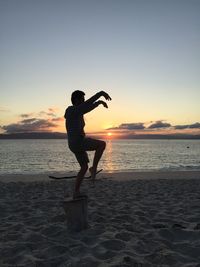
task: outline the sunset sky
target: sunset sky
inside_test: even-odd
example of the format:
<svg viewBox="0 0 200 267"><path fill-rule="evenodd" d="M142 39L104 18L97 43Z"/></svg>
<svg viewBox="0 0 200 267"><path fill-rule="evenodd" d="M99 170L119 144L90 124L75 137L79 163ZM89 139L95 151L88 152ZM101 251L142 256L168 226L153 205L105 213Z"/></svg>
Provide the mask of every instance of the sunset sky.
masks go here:
<svg viewBox="0 0 200 267"><path fill-rule="evenodd" d="M71 104L70 99L71 93L77 89L85 91L86 98L101 90L108 92L112 98L108 110L101 106L85 116L87 132L100 132L104 131L114 133L200 133L200 0L194 0L85 0L40 0L0 0L0 133L9 133L35 131L48 131L65 132L63 115L66 107Z"/></svg>

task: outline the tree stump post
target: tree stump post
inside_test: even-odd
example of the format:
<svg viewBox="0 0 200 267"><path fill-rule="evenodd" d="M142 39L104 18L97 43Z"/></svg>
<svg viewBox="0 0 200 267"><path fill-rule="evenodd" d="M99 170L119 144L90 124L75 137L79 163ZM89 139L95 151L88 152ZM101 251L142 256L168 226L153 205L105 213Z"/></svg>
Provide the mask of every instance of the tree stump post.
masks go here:
<svg viewBox="0 0 200 267"><path fill-rule="evenodd" d="M86 198L81 198L73 199L69 198L64 200L63 205L66 214L67 220L67 226L69 231L73 231L78 232L87 228L88 226L88 199Z"/></svg>

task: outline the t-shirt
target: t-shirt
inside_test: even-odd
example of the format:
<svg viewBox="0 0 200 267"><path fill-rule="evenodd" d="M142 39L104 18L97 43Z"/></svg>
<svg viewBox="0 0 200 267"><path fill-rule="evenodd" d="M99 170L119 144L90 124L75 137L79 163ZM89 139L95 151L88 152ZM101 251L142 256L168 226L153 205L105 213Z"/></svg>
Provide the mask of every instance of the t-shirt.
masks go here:
<svg viewBox="0 0 200 267"><path fill-rule="evenodd" d="M81 138L83 138L85 135L84 129L85 123L84 118L84 114L89 112L95 108L99 105L99 102L94 102L95 100L99 98L98 92L96 95L79 105L77 106L70 106L66 109L64 117L65 117L66 121L66 127L68 138L68 142L75 142Z"/></svg>

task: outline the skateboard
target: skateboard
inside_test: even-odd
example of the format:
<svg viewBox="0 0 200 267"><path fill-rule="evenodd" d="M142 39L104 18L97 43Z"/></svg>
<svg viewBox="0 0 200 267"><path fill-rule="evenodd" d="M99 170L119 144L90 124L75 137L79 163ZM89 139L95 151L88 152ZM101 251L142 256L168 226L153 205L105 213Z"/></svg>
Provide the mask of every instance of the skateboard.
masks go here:
<svg viewBox="0 0 200 267"><path fill-rule="evenodd" d="M57 180L68 179L72 179L77 177L77 175L69 176L64 176L60 177L49 175L48 177L51 179ZM91 175L89 176L84 177L84 179L91 179ZM100 173L100 172L104 170L102 169L101 169L97 171L96 174Z"/></svg>

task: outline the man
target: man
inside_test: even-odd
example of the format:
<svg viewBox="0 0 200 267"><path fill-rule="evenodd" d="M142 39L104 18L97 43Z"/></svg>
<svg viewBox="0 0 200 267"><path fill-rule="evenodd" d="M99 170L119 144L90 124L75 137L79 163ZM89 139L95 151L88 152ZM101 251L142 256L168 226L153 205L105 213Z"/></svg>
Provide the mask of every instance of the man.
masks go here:
<svg viewBox="0 0 200 267"><path fill-rule="evenodd" d="M84 128L85 124L84 119L84 114L88 113L102 104L106 108L108 108L107 103L101 100L97 101L102 95L106 100L111 100L111 98L106 92L102 91L97 93L87 100L85 102L85 92L77 90L72 93L71 97L71 101L73 105L68 107L65 112L66 126L67 133L68 137L68 144L69 148L75 155L78 162L80 166L80 170L77 175L74 191L73 197L76 198L81 197L80 186L85 175L88 169L88 165L89 159L86 151L95 151L92 167L89 170L91 174L91 178L93 182L95 178L99 161L100 160L106 146L106 144L104 141L98 140L91 138L85 136Z"/></svg>

